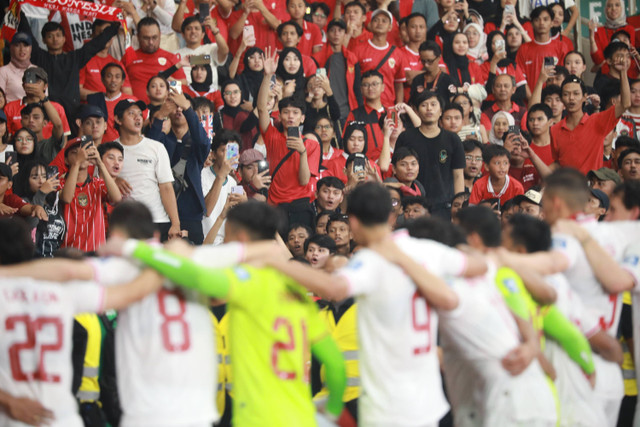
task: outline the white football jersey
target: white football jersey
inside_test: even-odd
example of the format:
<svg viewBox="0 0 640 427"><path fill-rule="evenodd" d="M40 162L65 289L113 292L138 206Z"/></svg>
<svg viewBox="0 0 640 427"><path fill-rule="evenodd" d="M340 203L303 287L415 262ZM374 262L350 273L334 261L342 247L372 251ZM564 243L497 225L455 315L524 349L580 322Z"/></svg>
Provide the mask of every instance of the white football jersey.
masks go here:
<svg viewBox="0 0 640 427"><path fill-rule="evenodd" d="M537 359L520 375L512 376L502 367L501 360L521 343L518 327L495 283L496 267L490 264L489 272L477 278L453 280L452 287L459 296L459 306L451 311L439 311L441 343L444 354L444 375L457 426L486 426L515 425L534 421L541 425L555 426L556 420L556 410L553 395Z"/></svg>
<svg viewBox="0 0 640 427"><path fill-rule="evenodd" d="M437 352L437 315L417 290L416 286L400 268L390 263L371 250L361 249L351 260L349 264L337 273L349 282L351 294L355 296L358 307L359 366L362 383L362 393L359 399L359 423L364 426L418 426L436 423L448 411L448 405L443 394ZM441 276L456 276L462 274L466 266L466 257L463 253L432 241L413 239L405 232L399 232L393 235L396 242L402 250L435 274Z"/></svg>
<svg viewBox="0 0 640 427"><path fill-rule="evenodd" d="M605 426L607 422L603 408L599 404L588 380L579 366L569 356L559 344L552 340L547 340L545 345L544 354L555 369L556 377L555 382L561 409L560 414L560 427L567 427L579 426L584 427L592 427ZM544 278L556 291L557 298L554 304L566 317L576 325L587 338L600 331L599 320L586 309L578 295L572 291L564 275L560 274L555 274ZM595 372L597 377L600 372Z"/></svg>
<svg viewBox="0 0 640 427"><path fill-rule="evenodd" d="M71 394L73 371L71 360L73 320L74 315L84 312L102 312L104 302L104 289L92 283L74 282L64 285L25 278L5 278L0 281L0 388L17 397L24 397L37 401L54 413L55 420L50 425L58 427L82 427L83 423L78 414L78 409L75 397ZM25 424L12 420L4 412L0 411L0 427L24 426Z"/></svg>
<svg viewBox="0 0 640 427"><path fill-rule="evenodd" d="M633 326L634 342L634 346L633 350L634 361L638 361L640 356L640 339L638 339L636 334L640 331L640 242L630 246L625 253L624 260L622 266L632 274L635 280L635 286L631 293L632 297L632 312ZM640 406L637 406L635 412L634 427L640 427ZM640 378L640 363L635 363L636 378ZM638 388L640 391L640 382L638 382Z"/></svg>

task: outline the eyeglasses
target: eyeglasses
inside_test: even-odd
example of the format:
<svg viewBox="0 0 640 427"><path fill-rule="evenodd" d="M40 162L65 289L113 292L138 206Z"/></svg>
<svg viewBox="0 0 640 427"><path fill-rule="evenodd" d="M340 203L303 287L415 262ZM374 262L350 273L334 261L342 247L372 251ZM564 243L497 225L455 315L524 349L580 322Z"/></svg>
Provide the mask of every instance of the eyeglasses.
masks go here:
<svg viewBox="0 0 640 427"><path fill-rule="evenodd" d="M327 18L327 14L326 16L325 14L317 12L312 15L316 17L323 18L321 19Z"/></svg>
<svg viewBox="0 0 640 427"><path fill-rule="evenodd" d="M454 22L459 23L461 21L460 18L456 18L452 20L450 19L445 20L445 24L450 24L448 23Z"/></svg>
<svg viewBox="0 0 640 427"><path fill-rule="evenodd" d="M432 59L421 59L422 63L426 65L431 65L440 58L438 57L436 57Z"/></svg>
<svg viewBox="0 0 640 427"><path fill-rule="evenodd" d="M324 130L329 130L333 127L330 125L316 125L315 129Z"/></svg>
<svg viewBox="0 0 640 427"><path fill-rule="evenodd" d="M465 158L465 160L469 161L482 162L483 160L484 159L480 156L476 157L470 155L466 155Z"/></svg>
<svg viewBox="0 0 640 427"><path fill-rule="evenodd" d="M374 82L370 83L362 83L361 86L362 88L366 89L370 87L373 88L379 87L382 84L379 82Z"/></svg>
<svg viewBox="0 0 640 427"><path fill-rule="evenodd" d="M225 91L224 90L223 95L227 96L230 95L235 95L240 93L240 90L234 90L232 91Z"/></svg>
<svg viewBox="0 0 640 427"><path fill-rule="evenodd" d="M16 137L15 140L17 142L34 142L34 138L30 137Z"/></svg>

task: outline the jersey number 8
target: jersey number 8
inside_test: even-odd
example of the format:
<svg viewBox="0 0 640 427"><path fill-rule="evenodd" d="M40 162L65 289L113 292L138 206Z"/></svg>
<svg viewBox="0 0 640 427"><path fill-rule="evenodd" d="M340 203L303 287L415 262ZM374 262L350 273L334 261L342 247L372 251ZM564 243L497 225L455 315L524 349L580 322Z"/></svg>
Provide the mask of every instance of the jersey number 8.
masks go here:
<svg viewBox="0 0 640 427"><path fill-rule="evenodd" d="M182 293L177 290L171 291L162 288L157 295L158 299L159 311L163 319L161 326L162 340L164 348L169 352L182 352L187 351L190 347L190 335L189 326L184 317L186 313L186 304ZM171 331L177 328L181 331L182 338L177 343L171 340ZM169 302L177 301L178 308L177 313L168 313L168 307L176 305Z"/></svg>

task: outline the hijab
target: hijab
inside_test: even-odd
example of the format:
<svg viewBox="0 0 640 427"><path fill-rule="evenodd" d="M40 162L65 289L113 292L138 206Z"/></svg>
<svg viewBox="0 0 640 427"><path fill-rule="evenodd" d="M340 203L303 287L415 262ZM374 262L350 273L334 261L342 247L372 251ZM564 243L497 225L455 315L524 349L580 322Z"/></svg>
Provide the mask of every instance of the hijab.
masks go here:
<svg viewBox="0 0 640 427"><path fill-rule="evenodd" d="M486 45L487 39L487 35L479 24L474 23L470 23L464 27L463 32L465 32L470 28L474 28L478 32L479 36L479 40L477 45L473 48L469 47L468 54L478 60L483 61L487 59L487 49Z"/></svg>
<svg viewBox="0 0 640 427"><path fill-rule="evenodd" d="M304 94L306 86L306 81L304 75L303 59L301 54L297 48L286 47L280 52L276 71L276 75L282 79L283 83L290 80L295 80L296 86L294 96L298 96L299 98L304 99ZM293 74L287 72L284 66L284 60L290 52L294 54L299 58L300 66L297 72Z"/></svg>
<svg viewBox="0 0 640 427"><path fill-rule="evenodd" d="M501 31L495 30L488 34L486 41L486 51L488 55L488 61L490 61L493 57L495 53L492 46L493 40L496 35L501 35L503 40L505 41L505 50L507 53L507 57L501 60L496 65L501 68L507 67L509 65L516 66L515 57L510 57L508 53L508 48L506 45L506 38Z"/></svg>
<svg viewBox="0 0 640 427"><path fill-rule="evenodd" d="M255 102L264 76L263 71L257 71L250 69L248 64L249 60L249 57L256 53L263 54L263 51L259 48L254 46L249 48L245 53L243 60L244 68L243 72L237 77L237 80L240 85L242 93L242 99L245 100L253 99Z"/></svg>
<svg viewBox="0 0 640 427"><path fill-rule="evenodd" d="M605 12L605 22L604 26L609 29L617 29L623 27L627 25L626 16L625 4L624 0L620 0L622 10L620 16L613 20L608 17Z"/></svg>
<svg viewBox="0 0 640 427"><path fill-rule="evenodd" d="M191 88L195 91L201 93L207 93L211 91L212 81L212 70L210 64L203 65L197 65L192 67L191 72ZM194 79L194 72L196 67L204 67L207 73L207 75L204 82L200 83L196 83Z"/></svg>
<svg viewBox="0 0 640 427"><path fill-rule="evenodd" d="M515 119L509 112L499 111L492 117L491 122L491 129L489 133L489 143L504 146L504 141L500 138L495 135L494 130L495 123L498 118L503 117L507 119L509 126L515 126Z"/></svg>
<svg viewBox="0 0 640 427"><path fill-rule="evenodd" d="M450 76L454 82L454 85L461 88L465 82L471 84L471 77L469 71L469 58L465 55L458 55L453 52L453 42L457 34L464 34L462 33L456 33L449 42L445 44L443 53L444 61L447 66Z"/></svg>
<svg viewBox="0 0 640 427"><path fill-rule="evenodd" d="M242 111L240 104L234 107L229 105L224 97L224 93L226 89L229 85L235 85L240 86L236 79L232 79L226 81L221 88L221 92L223 95L224 106L219 113L230 116L235 118L238 113Z"/></svg>

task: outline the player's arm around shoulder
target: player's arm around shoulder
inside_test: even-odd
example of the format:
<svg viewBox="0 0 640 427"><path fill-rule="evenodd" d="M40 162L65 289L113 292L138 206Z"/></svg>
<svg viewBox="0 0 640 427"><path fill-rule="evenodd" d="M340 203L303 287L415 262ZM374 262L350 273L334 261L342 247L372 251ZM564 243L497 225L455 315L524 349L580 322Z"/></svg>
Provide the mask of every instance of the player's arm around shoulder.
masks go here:
<svg viewBox="0 0 640 427"><path fill-rule="evenodd" d="M57 282L67 282L75 280L90 280L94 279L94 270L90 263L83 261L64 259L42 259L13 265L0 267L0 277L30 277L37 280L45 280Z"/></svg>

